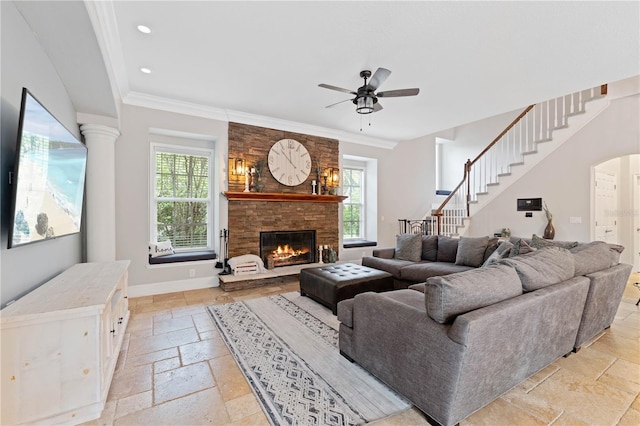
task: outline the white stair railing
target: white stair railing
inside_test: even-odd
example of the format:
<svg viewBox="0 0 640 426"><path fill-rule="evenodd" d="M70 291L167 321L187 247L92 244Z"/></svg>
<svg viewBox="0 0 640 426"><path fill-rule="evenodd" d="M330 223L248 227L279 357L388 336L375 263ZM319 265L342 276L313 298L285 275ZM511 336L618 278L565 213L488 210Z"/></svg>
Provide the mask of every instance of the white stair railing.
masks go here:
<svg viewBox="0 0 640 426"><path fill-rule="evenodd" d="M457 235L458 228L464 225L464 219L469 217L469 203L477 201L478 195L487 193L490 186L498 184L499 177L509 174L512 166L522 164L526 155L536 153L538 143L550 141L554 130L567 127L567 117L584 112L586 102L606 96L607 86L603 85L595 88L585 90L539 103L528 107L514 120L473 160L468 160L465 165L463 180L433 214L437 227L436 233L440 235Z"/></svg>

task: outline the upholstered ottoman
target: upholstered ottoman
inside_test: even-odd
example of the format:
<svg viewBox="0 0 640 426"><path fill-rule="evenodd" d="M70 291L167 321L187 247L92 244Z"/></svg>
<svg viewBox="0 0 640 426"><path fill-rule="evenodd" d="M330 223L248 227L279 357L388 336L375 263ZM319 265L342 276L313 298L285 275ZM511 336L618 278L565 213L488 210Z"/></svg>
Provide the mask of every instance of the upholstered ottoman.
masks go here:
<svg viewBox="0 0 640 426"><path fill-rule="evenodd" d="M357 294L370 291L379 292L393 290L393 278L391 274L386 272L360 265L348 263L344 264L330 264L320 267L302 269L300 273L300 294L308 297L330 308L335 316L338 302L352 298Z"/></svg>

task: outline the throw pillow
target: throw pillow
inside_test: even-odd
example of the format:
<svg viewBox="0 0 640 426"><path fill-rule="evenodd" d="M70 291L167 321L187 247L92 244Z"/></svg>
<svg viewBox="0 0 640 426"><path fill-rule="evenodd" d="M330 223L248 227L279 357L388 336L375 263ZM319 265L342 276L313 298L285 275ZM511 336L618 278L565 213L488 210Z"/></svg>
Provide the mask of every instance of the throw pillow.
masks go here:
<svg viewBox="0 0 640 426"><path fill-rule="evenodd" d="M549 247L554 246L569 249L575 248L578 244L577 240L576 242L557 241L547 240L540 237L535 234L533 234L530 246L533 248L537 249L545 247Z"/></svg>
<svg viewBox="0 0 640 426"><path fill-rule="evenodd" d="M438 235L423 235L422 240L422 252L421 256L422 260L435 261L437 260L437 253Z"/></svg>
<svg viewBox="0 0 640 426"><path fill-rule="evenodd" d="M512 243L507 240L501 243L496 250L494 250L492 254L488 257L482 265L483 268L497 262L501 259L508 256L513 245Z"/></svg>
<svg viewBox="0 0 640 426"><path fill-rule="evenodd" d="M439 235L438 239L437 262L448 262L453 263L455 262L458 248L458 239L453 238L446 236Z"/></svg>
<svg viewBox="0 0 640 426"><path fill-rule="evenodd" d="M523 254L529 253L535 251L536 249L531 247L524 239L521 239L516 242L515 242L513 246L510 250L509 257L514 257Z"/></svg>
<svg viewBox="0 0 640 426"><path fill-rule="evenodd" d="M483 237L462 237L459 239L456 257L455 264L475 267L479 267L484 261L484 254L490 237L485 236Z"/></svg>
<svg viewBox="0 0 640 426"><path fill-rule="evenodd" d="M493 237L488 240L487 247L484 254L484 258L483 261L486 261L494 252L498 247L501 243L499 238L497 237Z"/></svg>
<svg viewBox="0 0 640 426"><path fill-rule="evenodd" d="M175 253L170 240L156 243L149 243L149 253L153 259L154 258L169 255Z"/></svg>
<svg viewBox="0 0 640 426"><path fill-rule="evenodd" d="M397 259L418 262L421 260L422 246L422 234L401 234L396 237L395 259Z"/></svg>

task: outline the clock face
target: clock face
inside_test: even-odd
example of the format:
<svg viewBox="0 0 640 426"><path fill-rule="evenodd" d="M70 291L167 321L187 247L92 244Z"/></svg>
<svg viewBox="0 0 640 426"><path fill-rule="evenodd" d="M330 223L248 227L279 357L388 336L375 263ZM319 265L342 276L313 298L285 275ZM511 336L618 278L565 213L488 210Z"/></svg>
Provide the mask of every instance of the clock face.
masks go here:
<svg viewBox="0 0 640 426"><path fill-rule="evenodd" d="M309 176L311 169L311 158L306 148L296 140L290 139L282 139L274 144L269 151L268 160L269 169L274 178L282 184L289 186L296 186L302 184Z"/></svg>

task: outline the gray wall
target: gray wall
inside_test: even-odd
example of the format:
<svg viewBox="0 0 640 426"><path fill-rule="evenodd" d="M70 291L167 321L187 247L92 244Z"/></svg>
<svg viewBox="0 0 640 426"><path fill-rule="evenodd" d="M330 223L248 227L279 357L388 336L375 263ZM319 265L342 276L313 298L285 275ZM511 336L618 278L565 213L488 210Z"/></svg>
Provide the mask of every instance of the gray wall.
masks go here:
<svg viewBox="0 0 640 426"><path fill-rule="evenodd" d="M505 227L509 227L513 235L530 236L534 233L541 235L546 225L545 212L534 212L533 218L524 218L524 212L516 212L516 198L542 197L552 211L556 240L569 240L588 241L592 239L593 220L592 191L592 170L598 164L609 159L640 153L640 130L637 119L640 115L640 94L613 100L608 108L586 125L552 154L539 163L521 179L515 183L482 209L475 214L468 231L467 236L490 235ZM569 217L582 217L582 223L569 223Z"/></svg>
<svg viewBox="0 0 640 426"><path fill-rule="evenodd" d="M115 149L116 195L116 259L130 259L129 276L129 287L145 284L207 278L213 283L217 282L213 262L201 262L184 264L148 265L148 248L150 233L149 207L150 135L154 133L161 133L206 141L213 144L216 158L216 173L213 192L218 221L214 225L213 241L219 253L219 230L227 227L227 203L225 197L219 194L226 188L226 161L228 149L228 123L221 121L150 109L125 105L121 112L121 135L117 141ZM194 276L189 276L192 268Z"/></svg>
<svg viewBox="0 0 640 426"><path fill-rule="evenodd" d="M19 115L22 88L27 87L34 96L75 135L80 138L79 130L76 121L76 112L64 87L48 57L19 13L12 2L1 1L0 5L1 9L1 110L0 193L1 206L0 213L0 304L3 308L6 303L27 293L71 266L83 260L83 234L78 234L40 242L7 250L12 187L8 183L8 173L13 170L16 147Z"/></svg>

